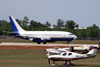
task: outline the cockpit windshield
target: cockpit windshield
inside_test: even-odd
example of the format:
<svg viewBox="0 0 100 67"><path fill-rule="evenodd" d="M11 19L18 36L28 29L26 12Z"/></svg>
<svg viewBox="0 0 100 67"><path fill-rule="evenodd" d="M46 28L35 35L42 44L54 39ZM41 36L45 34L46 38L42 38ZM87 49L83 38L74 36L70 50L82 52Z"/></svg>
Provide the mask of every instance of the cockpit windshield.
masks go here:
<svg viewBox="0 0 100 67"><path fill-rule="evenodd" d="M71 32L69 35L73 35Z"/></svg>
<svg viewBox="0 0 100 67"><path fill-rule="evenodd" d="M70 55L72 55L72 53L67 54Z"/></svg>
<svg viewBox="0 0 100 67"><path fill-rule="evenodd" d="M63 56L66 56L67 53L64 53Z"/></svg>

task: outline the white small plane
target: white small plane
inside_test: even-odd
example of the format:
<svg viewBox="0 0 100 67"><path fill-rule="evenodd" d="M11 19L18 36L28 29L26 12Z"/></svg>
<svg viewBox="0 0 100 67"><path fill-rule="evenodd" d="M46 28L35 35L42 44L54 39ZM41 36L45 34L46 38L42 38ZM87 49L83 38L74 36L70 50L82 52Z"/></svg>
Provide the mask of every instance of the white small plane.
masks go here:
<svg viewBox="0 0 100 67"><path fill-rule="evenodd" d="M50 60L54 61L53 62L52 66L53 65L57 65L55 63L55 61L65 61L65 64L63 65L67 65L67 61L69 61L69 64L72 65L74 65L70 62L73 60L83 59L95 57L96 55L97 49L93 49L91 50L87 53L85 54L81 54L73 52L68 51L66 52L61 52L60 54L54 55L47 55L48 59L48 63L50 64Z"/></svg>
<svg viewBox="0 0 100 67"><path fill-rule="evenodd" d="M48 42L49 40L49 42L62 41L67 41L67 43L68 43L73 40L77 38L77 36L69 32L57 31L26 31L23 29L21 27L14 18L13 16L9 16L10 21L12 30L12 33L16 35L15 36L23 38L31 41L36 42L37 42L39 45L42 41L45 45L47 41Z"/></svg>
<svg viewBox="0 0 100 67"><path fill-rule="evenodd" d="M79 51L88 51L92 48L95 48L100 49L100 41L98 45L88 45L76 46L78 47L74 46L76 47L72 46L67 48L57 48L59 47L53 48L49 48L45 50L47 53L59 53L69 51L74 51L72 52ZM72 47L72 48L71 49L71 47Z"/></svg>

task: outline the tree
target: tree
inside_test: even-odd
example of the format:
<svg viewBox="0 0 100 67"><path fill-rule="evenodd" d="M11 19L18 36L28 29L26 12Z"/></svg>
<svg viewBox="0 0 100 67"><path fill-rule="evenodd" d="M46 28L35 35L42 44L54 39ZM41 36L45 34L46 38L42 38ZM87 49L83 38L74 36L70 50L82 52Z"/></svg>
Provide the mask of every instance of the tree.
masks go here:
<svg viewBox="0 0 100 67"><path fill-rule="evenodd" d="M66 28L70 30L73 30L74 29L76 25L74 21L72 20L68 20L65 25Z"/></svg>
<svg viewBox="0 0 100 67"><path fill-rule="evenodd" d="M97 27L96 24L93 24L93 26L88 27L86 33L88 38L97 38L99 29L98 25Z"/></svg>
<svg viewBox="0 0 100 67"><path fill-rule="evenodd" d="M57 22L57 27L64 27L64 21L60 19L58 19Z"/></svg>
<svg viewBox="0 0 100 67"><path fill-rule="evenodd" d="M23 28L23 21L18 19L15 20L18 22L19 26L20 24Z"/></svg>
<svg viewBox="0 0 100 67"><path fill-rule="evenodd" d="M11 26L9 22L5 20L0 20L0 35L9 35L6 33L2 33L5 31L11 31Z"/></svg>
<svg viewBox="0 0 100 67"><path fill-rule="evenodd" d="M86 39L86 30L84 29L76 29L78 30L74 30L76 31L76 35L79 37L77 38Z"/></svg>
<svg viewBox="0 0 100 67"><path fill-rule="evenodd" d="M23 28L27 30L28 30L29 20L27 16L25 16L23 21L20 23L23 23Z"/></svg>
<svg viewBox="0 0 100 67"><path fill-rule="evenodd" d="M75 28L78 28L80 26L77 24L76 23Z"/></svg>
<svg viewBox="0 0 100 67"><path fill-rule="evenodd" d="M25 16L23 21L23 25L27 26L29 22L29 20L27 16Z"/></svg>
<svg viewBox="0 0 100 67"><path fill-rule="evenodd" d="M50 27L52 25L47 21L46 20L45 26Z"/></svg>
<svg viewBox="0 0 100 67"><path fill-rule="evenodd" d="M97 37L100 39L100 30L99 28Z"/></svg>

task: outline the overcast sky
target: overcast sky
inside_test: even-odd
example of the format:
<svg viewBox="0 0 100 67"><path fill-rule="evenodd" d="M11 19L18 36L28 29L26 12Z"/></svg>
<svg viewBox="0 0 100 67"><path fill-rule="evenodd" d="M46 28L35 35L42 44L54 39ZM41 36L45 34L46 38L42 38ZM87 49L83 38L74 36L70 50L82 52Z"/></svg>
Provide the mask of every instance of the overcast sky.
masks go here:
<svg viewBox="0 0 100 67"><path fill-rule="evenodd" d="M85 27L90 26L94 24L98 25L100 28L100 0L0 0L0 20L9 20L8 16L9 17L11 15L15 17L17 19L23 19L24 16L26 16L31 20L40 21L42 23L46 23L44 22L48 21L53 24L55 24L59 18L64 20L65 21L69 20L73 20L78 24L80 25L78 26Z"/></svg>

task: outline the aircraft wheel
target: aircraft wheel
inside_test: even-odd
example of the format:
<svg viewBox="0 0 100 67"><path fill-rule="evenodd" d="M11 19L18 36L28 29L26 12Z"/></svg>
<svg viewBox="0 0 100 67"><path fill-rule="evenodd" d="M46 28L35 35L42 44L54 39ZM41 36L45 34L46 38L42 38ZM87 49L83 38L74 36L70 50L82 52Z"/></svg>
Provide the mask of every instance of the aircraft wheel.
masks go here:
<svg viewBox="0 0 100 67"><path fill-rule="evenodd" d="M37 42L37 44L40 44L42 42Z"/></svg>
<svg viewBox="0 0 100 67"><path fill-rule="evenodd" d="M45 44L46 44L46 40L45 42L42 43Z"/></svg>

